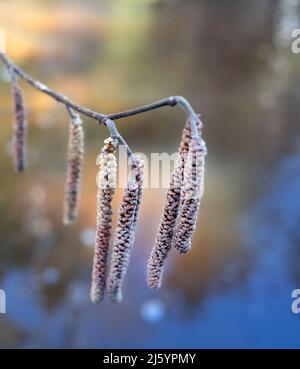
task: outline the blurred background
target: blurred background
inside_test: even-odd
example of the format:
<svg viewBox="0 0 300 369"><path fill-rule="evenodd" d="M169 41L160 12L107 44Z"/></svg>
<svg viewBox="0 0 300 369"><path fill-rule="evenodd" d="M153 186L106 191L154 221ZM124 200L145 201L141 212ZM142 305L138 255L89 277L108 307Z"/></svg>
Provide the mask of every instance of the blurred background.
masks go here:
<svg viewBox="0 0 300 369"><path fill-rule="evenodd" d="M7 53L32 75L84 105L105 113L123 110L176 94L185 95L201 115L205 126L203 132L208 148L205 194L191 253L185 256L171 252L167 263L163 287L158 291L150 291L146 284L146 265L162 211L165 189L146 189L132 258L125 283L123 302L118 306L107 301L97 306L89 302L89 292L95 225L96 167L95 160L107 131L85 118L86 148L79 220L67 229L61 224L68 127L68 117L63 106L23 84L29 111L29 169L24 175L14 173L10 156L12 111L10 88L5 70L0 66L0 286L7 294L7 314L0 314L0 347L73 348L252 348L299 347L300 316L291 312L292 290L300 287L300 55L291 52L291 31L300 27L300 0L227 0L92 0L84 1L0 0L0 29L6 33ZM134 151L147 152L176 152L185 116L179 108L166 108L118 122L118 127ZM123 192L117 191L115 210L119 204Z"/></svg>

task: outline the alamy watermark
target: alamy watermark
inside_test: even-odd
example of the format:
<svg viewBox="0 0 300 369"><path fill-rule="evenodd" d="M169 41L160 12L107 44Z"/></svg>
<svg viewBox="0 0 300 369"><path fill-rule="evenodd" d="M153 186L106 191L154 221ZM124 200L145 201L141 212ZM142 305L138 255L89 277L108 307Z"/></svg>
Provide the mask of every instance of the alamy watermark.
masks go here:
<svg viewBox="0 0 300 369"><path fill-rule="evenodd" d="M294 29L291 34L292 39L295 39L292 41L291 48L292 52L295 54L299 54L300 52L300 29Z"/></svg>
<svg viewBox="0 0 300 369"><path fill-rule="evenodd" d="M292 292L291 296L294 300L291 305L291 309L294 314L299 314L300 312L300 289L294 289Z"/></svg>
<svg viewBox="0 0 300 369"><path fill-rule="evenodd" d="M133 154L139 156L143 160L144 166L145 178L144 176L143 188L159 189L167 189L170 185L171 174L174 166L179 158L179 154L176 152L170 154L165 152L159 153L152 153L147 155L139 152ZM117 167L120 168L116 184L115 183L116 188L126 188L131 171L131 159L128 157L126 145L119 145L117 161ZM101 166L96 179L97 184L100 183L101 171ZM191 156L187 155L186 160L187 164L192 159ZM100 162L99 156L96 161L98 166ZM202 153L198 153L197 155L202 155Z"/></svg>
<svg viewBox="0 0 300 369"><path fill-rule="evenodd" d="M5 314L6 312L6 295L4 290L0 289L0 313Z"/></svg>

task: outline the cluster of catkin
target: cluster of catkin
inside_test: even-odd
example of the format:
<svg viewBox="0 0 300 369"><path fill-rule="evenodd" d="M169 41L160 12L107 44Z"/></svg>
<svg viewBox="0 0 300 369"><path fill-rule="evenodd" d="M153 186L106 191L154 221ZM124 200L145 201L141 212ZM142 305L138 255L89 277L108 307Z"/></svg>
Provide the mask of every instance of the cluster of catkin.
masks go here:
<svg viewBox="0 0 300 369"><path fill-rule="evenodd" d="M84 149L84 137L83 124L79 114L69 110L70 116L71 117L69 127L69 139L67 157L68 162L64 196L64 200L63 223L66 225L73 223L77 217L80 191L80 186L83 163ZM11 75L12 91L14 110L13 132L12 139L12 149L15 171L22 172L26 169L27 153L27 111L22 90L18 83L16 73L12 70L10 70Z"/></svg>
<svg viewBox="0 0 300 369"><path fill-rule="evenodd" d="M173 171L170 181L170 185L166 195L166 200L162 216L153 248L148 262L147 273L147 280L149 288L160 288L162 281L163 269L165 261L172 247L182 253L187 253L191 247L191 239L195 230L197 217L199 210L201 198L203 193L205 156L207 152L205 143L201 136L201 132L202 124L198 115L193 114L188 117L183 132L178 154L178 158Z"/></svg>
<svg viewBox="0 0 300 369"><path fill-rule="evenodd" d="M97 184L98 188L97 199L97 215L96 236L92 274L91 297L92 302L99 302L103 300L105 290L113 302L120 302L122 298L122 287L124 278L129 264L131 252L134 241L139 208L141 203L142 195L142 189L144 174L144 165L141 159L137 156L132 157L132 168L129 180L124 192L119 212L118 220L112 249L110 265L108 270L108 264L109 248L112 230L112 203L116 182L116 164L115 151L117 142L114 138L110 138L104 141L104 145L96 163L101 166L97 176Z"/></svg>
<svg viewBox="0 0 300 369"><path fill-rule="evenodd" d="M117 163L115 154L119 138L111 137L104 141L104 145L95 163L100 167L97 177L97 208L96 233L90 297L94 303L102 301L106 291L113 302L120 302L122 298L122 287L127 270L134 241L139 210L142 198L142 190L144 175L144 162L136 155L132 155L131 172L125 189L120 207L110 258L110 264L108 269L109 252L112 235L113 209L112 204L116 186L116 179ZM203 193L205 156L207 152L205 143L202 138L201 133L202 124L198 115L192 113L188 117L183 131L177 159L172 173L164 207L155 242L150 255L147 270L147 281L150 288L160 288L162 281L164 264L171 248L175 249L180 253L186 254L191 248L191 240L196 227L197 218ZM68 108L70 115L67 174L65 184L63 223L67 225L73 223L77 216L79 200L84 151L84 134L82 121L79 115ZM14 71L11 71L14 108L13 139L13 154L15 170L23 172L26 166L27 114L23 94Z"/></svg>

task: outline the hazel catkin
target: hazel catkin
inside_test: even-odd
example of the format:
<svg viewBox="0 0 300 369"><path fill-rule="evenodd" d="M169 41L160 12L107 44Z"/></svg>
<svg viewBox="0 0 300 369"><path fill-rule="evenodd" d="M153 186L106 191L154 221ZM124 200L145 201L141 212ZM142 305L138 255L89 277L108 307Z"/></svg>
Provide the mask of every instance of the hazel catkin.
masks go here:
<svg viewBox="0 0 300 369"><path fill-rule="evenodd" d="M116 139L110 138L105 140L105 144L100 154L97 159L97 164L101 166L97 176L97 184L98 188L97 197L97 209L96 234L94 254L92 276L92 282L90 295L91 301L95 303L103 300L106 283L107 262L109 246L111 236L112 218L113 214L112 207L112 202L116 184L116 166L117 168L116 158L114 154L117 143Z"/></svg>
<svg viewBox="0 0 300 369"><path fill-rule="evenodd" d="M135 156L131 177L124 191L122 202L119 211L119 216L115 236L111 260L110 270L108 280L108 294L113 302L120 302L122 299L122 287L129 263L132 249L134 241L139 208L141 203L142 193L142 188L144 176L144 166L142 161L139 157Z"/></svg>
<svg viewBox="0 0 300 369"><path fill-rule="evenodd" d="M26 167L27 155L27 113L23 93L20 87L17 82L15 74L12 77L12 91L14 107L13 137L13 152L14 164L16 171L20 172L24 171Z"/></svg>
<svg viewBox="0 0 300 369"><path fill-rule="evenodd" d="M162 216L159 225L155 242L150 255L147 268L147 283L150 288L159 288L161 285L163 270L163 266L166 259L171 248L173 233L179 209L181 188L183 179L183 175L186 157L189 147L189 143L191 135L190 121L188 119L183 130L180 145L178 150L178 154L171 177L169 188L166 194L166 198Z"/></svg>
<svg viewBox="0 0 300 369"><path fill-rule="evenodd" d="M184 180L184 173L192 135L192 127L199 134L202 127L202 123L198 115L194 114L188 117L183 131L178 153L178 157L171 176L170 185L166 195L166 199L163 212L159 226L155 242L150 255L147 268L147 282L149 287L155 289L161 286L164 264L173 243L174 231L180 210L180 206L184 201L185 191L182 191Z"/></svg>
<svg viewBox="0 0 300 369"><path fill-rule="evenodd" d="M206 148L204 141L199 137L192 137L189 147L189 150L184 171L184 177L181 192L181 196L182 200L180 206L178 217L176 223L172 244L180 253L187 253L191 247L191 239L196 227L196 222L199 211L200 203L203 194L204 186L204 171Z"/></svg>
<svg viewBox="0 0 300 369"><path fill-rule="evenodd" d="M77 217L79 204L80 192L81 179L83 163L84 151L84 134L82 121L79 115L75 113L72 117L69 124L69 128L68 159L67 171L65 188L64 199L64 206L63 223L66 225L73 223Z"/></svg>

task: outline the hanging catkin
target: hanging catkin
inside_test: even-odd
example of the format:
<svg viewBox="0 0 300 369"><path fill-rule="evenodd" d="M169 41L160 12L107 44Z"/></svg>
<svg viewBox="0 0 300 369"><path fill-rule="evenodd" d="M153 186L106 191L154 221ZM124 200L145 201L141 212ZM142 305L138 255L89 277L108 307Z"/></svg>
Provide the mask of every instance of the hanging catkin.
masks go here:
<svg viewBox="0 0 300 369"><path fill-rule="evenodd" d="M84 134L82 121L79 115L73 113L69 125L68 159L68 163L66 179L64 199L64 209L63 222L66 226L74 222L77 216L79 203L80 191L81 178L83 162L84 150Z"/></svg>
<svg viewBox="0 0 300 369"><path fill-rule="evenodd" d="M204 170L206 150L206 146L202 138L197 135L197 136L191 138L189 149L184 170L184 174L183 183L181 191L181 202L172 243L174 247L181 253L187 253L191 247L191 239L196 227L196 222L199 210L201 198L203 194L204 184Z"/></svg>
<svg viewBox="0 0 300 369"><path fill-rule="evenodd" d="M170 185L166 195L166 199L162 217L160 223L154 245L151 251L147 269L147 283L150 288L158 288L161 286L163 271L163 266L166 259L171 248L173 236L180 205L183 200L183 194L181 190L183 182L184 170L190 142L191 138L191 124L195 124L199 133L202 126L199 116L193 115L188 118L182 134L182 137L178 152L178 157L174 167L170 182Z"/></svg>
<svg viewBox="0 0 300 369"><path fill-rule="evenodd" d="M12 91L14 106L14 112L13 135L13 152L14 164L16 171L21 172L25 170L27 158L27 115L24 98L22 91L20 87L17 82L16 75L12 71Z"/></svg>
<svg viewBox="0 0 300 369"><path fill-rule="evenodd" d="M125 188L121 206L119 210L119 217L115 237L111 261L110 270L108 281L108 293L113 302L120 302L122 299L122 285L129 264L132 247L134 242L138 213L142 196L142 187L144 175L144 165L142 161L139 157L135 156L134 163L134 167L132 170L131 177L126 188Z"/></svg>
<svg viewBox="0 0 300 369"><path fill-rule="evenodd" d="M114 153L117 145L117 139L110 138L104 141L105 144L100 154L97 159L97 164L101 166L97 176L97 184L98 188L97 197L97 214L96 235L94 255L93 264L92 277L91 294L90 292L91 301L95 303L102 301L106 285L106 275L108 251L111 236L112 216L112 202L116 184L116 166L117 168L116 158Z"/></svg>

